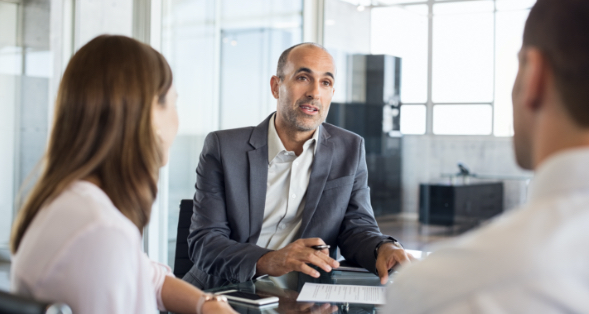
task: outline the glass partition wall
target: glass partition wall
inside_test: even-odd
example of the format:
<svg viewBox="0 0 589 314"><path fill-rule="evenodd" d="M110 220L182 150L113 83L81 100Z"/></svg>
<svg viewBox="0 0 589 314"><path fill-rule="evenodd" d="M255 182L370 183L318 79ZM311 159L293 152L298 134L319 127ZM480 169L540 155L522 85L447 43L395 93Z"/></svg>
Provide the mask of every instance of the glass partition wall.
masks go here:
<svg viewBox="0 0 589 314"><path fill-rule="evenodd" d="M47 141L50 105L49 97L50 81L53 74L49 31L50 1L10 1L0 0L0 112L0 163L2 167L0 178L0 251L7 251L11 225L19 202L18 195L26 195L26 186L21 190L41 158Z"/></svg>
<svg viewBox="0 0 589 314"><path fill-rule="evenodd" d="M18 25L19 5L15 3L0 2L0 47L0 110L2 113L0 116L0 153L0 162L5 170L0 177L0 246L6 249L8 247L11 225L13 218L13 206L15 191L14 173L9 171L15 168L15 135L16 127L15 123L17 95L17 82L18 76L21 72L22 65L21 50L17 43Z"/></svg>
<svg viewBox="0 0 589 314"><path fill-rule="evenodd" d="M171 65L174 75L174 81L179 94L177 105L180 118L179 132L171 151L169 169L169 194L168 259L169 265L173 266L180 199L192 199L195 189L196 169L204 140L208 133L215 130L257 125L275 109L276 104L270 92L270 77L275 73L277 60L283 50L302 41L302 18L303 2L290 0L253 0L249 1L233 0L163 0L162 51Z"/></svg>

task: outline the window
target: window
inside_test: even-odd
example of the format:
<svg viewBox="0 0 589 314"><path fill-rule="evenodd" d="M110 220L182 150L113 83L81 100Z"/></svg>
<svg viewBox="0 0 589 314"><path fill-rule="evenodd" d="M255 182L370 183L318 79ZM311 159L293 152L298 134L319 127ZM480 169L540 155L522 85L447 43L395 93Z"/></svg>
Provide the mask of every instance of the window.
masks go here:
<svg viewBox="0 0 589 314"><path fill-rule="evenodd" d="M449 135L490 135L492 130L492 109L491 105L477 105L462 104L458 105L438 105L434 106L434 113L433 130L434 134Z"/></svg>
<svg viewBox="0 0 589 314"><path fill-rule="evenodd" d="M402 134L426 134L426 109L425 105L404 105L400 107L400 113L401 117L405 117L401 121L400 130Z"/></svg>
<svg viewBox="0 0 589 314"><path fill-rule="evenodd" d="M426 5L416 5L405 8L396 6L373 9L371 21L371 54L388 54L402 58L401 102L406 103L427 103L428 45L428 21L427 17L428 9Z"/></svg>
<svg viewBox="0 0 589 314"><path fill-rule="evenodd" d="M375 54L391 54L402 58L402 81L401 94L402 108L421 104L422 107L401 109L401 126L403 134L478 135L512 136L513 132L511 101L511 88L517 72L517 53L521 46L524 23L535 0L474 0L470 1L452 0L441 1L437 0L409 1L389 0L380 2L381 6L372 8L371 52ZM421 130L424 123L426 131ZM416 124L421 118L423 123ZM412 126L420 125L419 129Z"/></svg>
<svg viewBox="0 0 589 314"><path fill-rule="evenodd" d="M488 1L444 3L434 5L433 32L433 72L432 99L434 103L492 102L493 98L493 3Z"/></svg>

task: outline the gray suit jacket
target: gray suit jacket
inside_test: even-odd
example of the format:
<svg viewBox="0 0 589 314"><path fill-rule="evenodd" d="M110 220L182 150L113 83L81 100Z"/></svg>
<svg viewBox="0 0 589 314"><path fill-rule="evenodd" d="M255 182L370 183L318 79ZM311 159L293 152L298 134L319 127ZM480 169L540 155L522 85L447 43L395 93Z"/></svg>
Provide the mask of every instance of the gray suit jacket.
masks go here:
<svg viewBox="0 0 589 314"><path fill-rule="evenodd" d="M188 240L190 257L195 264L183 279L202 289L250 280L254 277L256 263L261 256L270 251L256 245L261 230L264 213L268 165L268 124L271 116L256 127L250 127L212 132L206 138L197 169L196 192L194 198L194 208ZM392 238L381 234L374 218L370 202L364 144L364 138L338 127L325 123L320 126L320 134L310 176L301 226L296 238L320 237L331 246L330 256L335 257L335 248L339 247L344 258L376 273L374 249L381 241Z"/></svg>

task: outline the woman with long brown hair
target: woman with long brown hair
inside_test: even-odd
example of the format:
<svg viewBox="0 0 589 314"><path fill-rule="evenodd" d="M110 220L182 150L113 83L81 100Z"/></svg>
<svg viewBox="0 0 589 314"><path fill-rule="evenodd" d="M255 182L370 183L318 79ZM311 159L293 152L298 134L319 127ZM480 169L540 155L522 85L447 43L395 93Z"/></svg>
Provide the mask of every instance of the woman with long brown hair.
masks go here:
<svg viewBox="0 0 589 314"><path fill-rule="evenodd" d="M149 46L127 37L105 35L93 39L73 56L64 73L58 92L53 126L40 177L19 212L12 229L11 248L13 254L12 287L15 292L39 299L63 302L70 305L74 313L151 313L156 307L182 313L235 313L223 298L208 295L171 275L169 267L152 261L141 250L141 231L148 224L152 205L156 196L159 168L167 163L169 149L178 130L178 116L175 108L176 92L172 84L172 73L164 57Z"/></svg>

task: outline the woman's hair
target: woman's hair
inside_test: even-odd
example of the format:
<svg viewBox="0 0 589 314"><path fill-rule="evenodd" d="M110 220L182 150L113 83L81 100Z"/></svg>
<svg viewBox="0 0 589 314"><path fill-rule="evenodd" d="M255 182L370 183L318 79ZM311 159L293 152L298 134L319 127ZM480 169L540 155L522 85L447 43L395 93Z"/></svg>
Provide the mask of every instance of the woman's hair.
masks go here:
<svg viewBox="0 0 589 314"><path fill-rule="evenodd" d="M142 231L150 219L151 208L157 192L158 174L162 159L161 144L152 125L152 106L156 96L160 105L165 105L165 97L172 84L172 74L168 64L162 55L149 46L127 37L102 35L92 40L75 53L67 66L60 85L56 102L53 127L43 162L40 176L17 215L11 234L11 251L16 253L26 230L42 207L63 192L72 182L92 176L99 179L101 187L116 207Z"/></svg>

